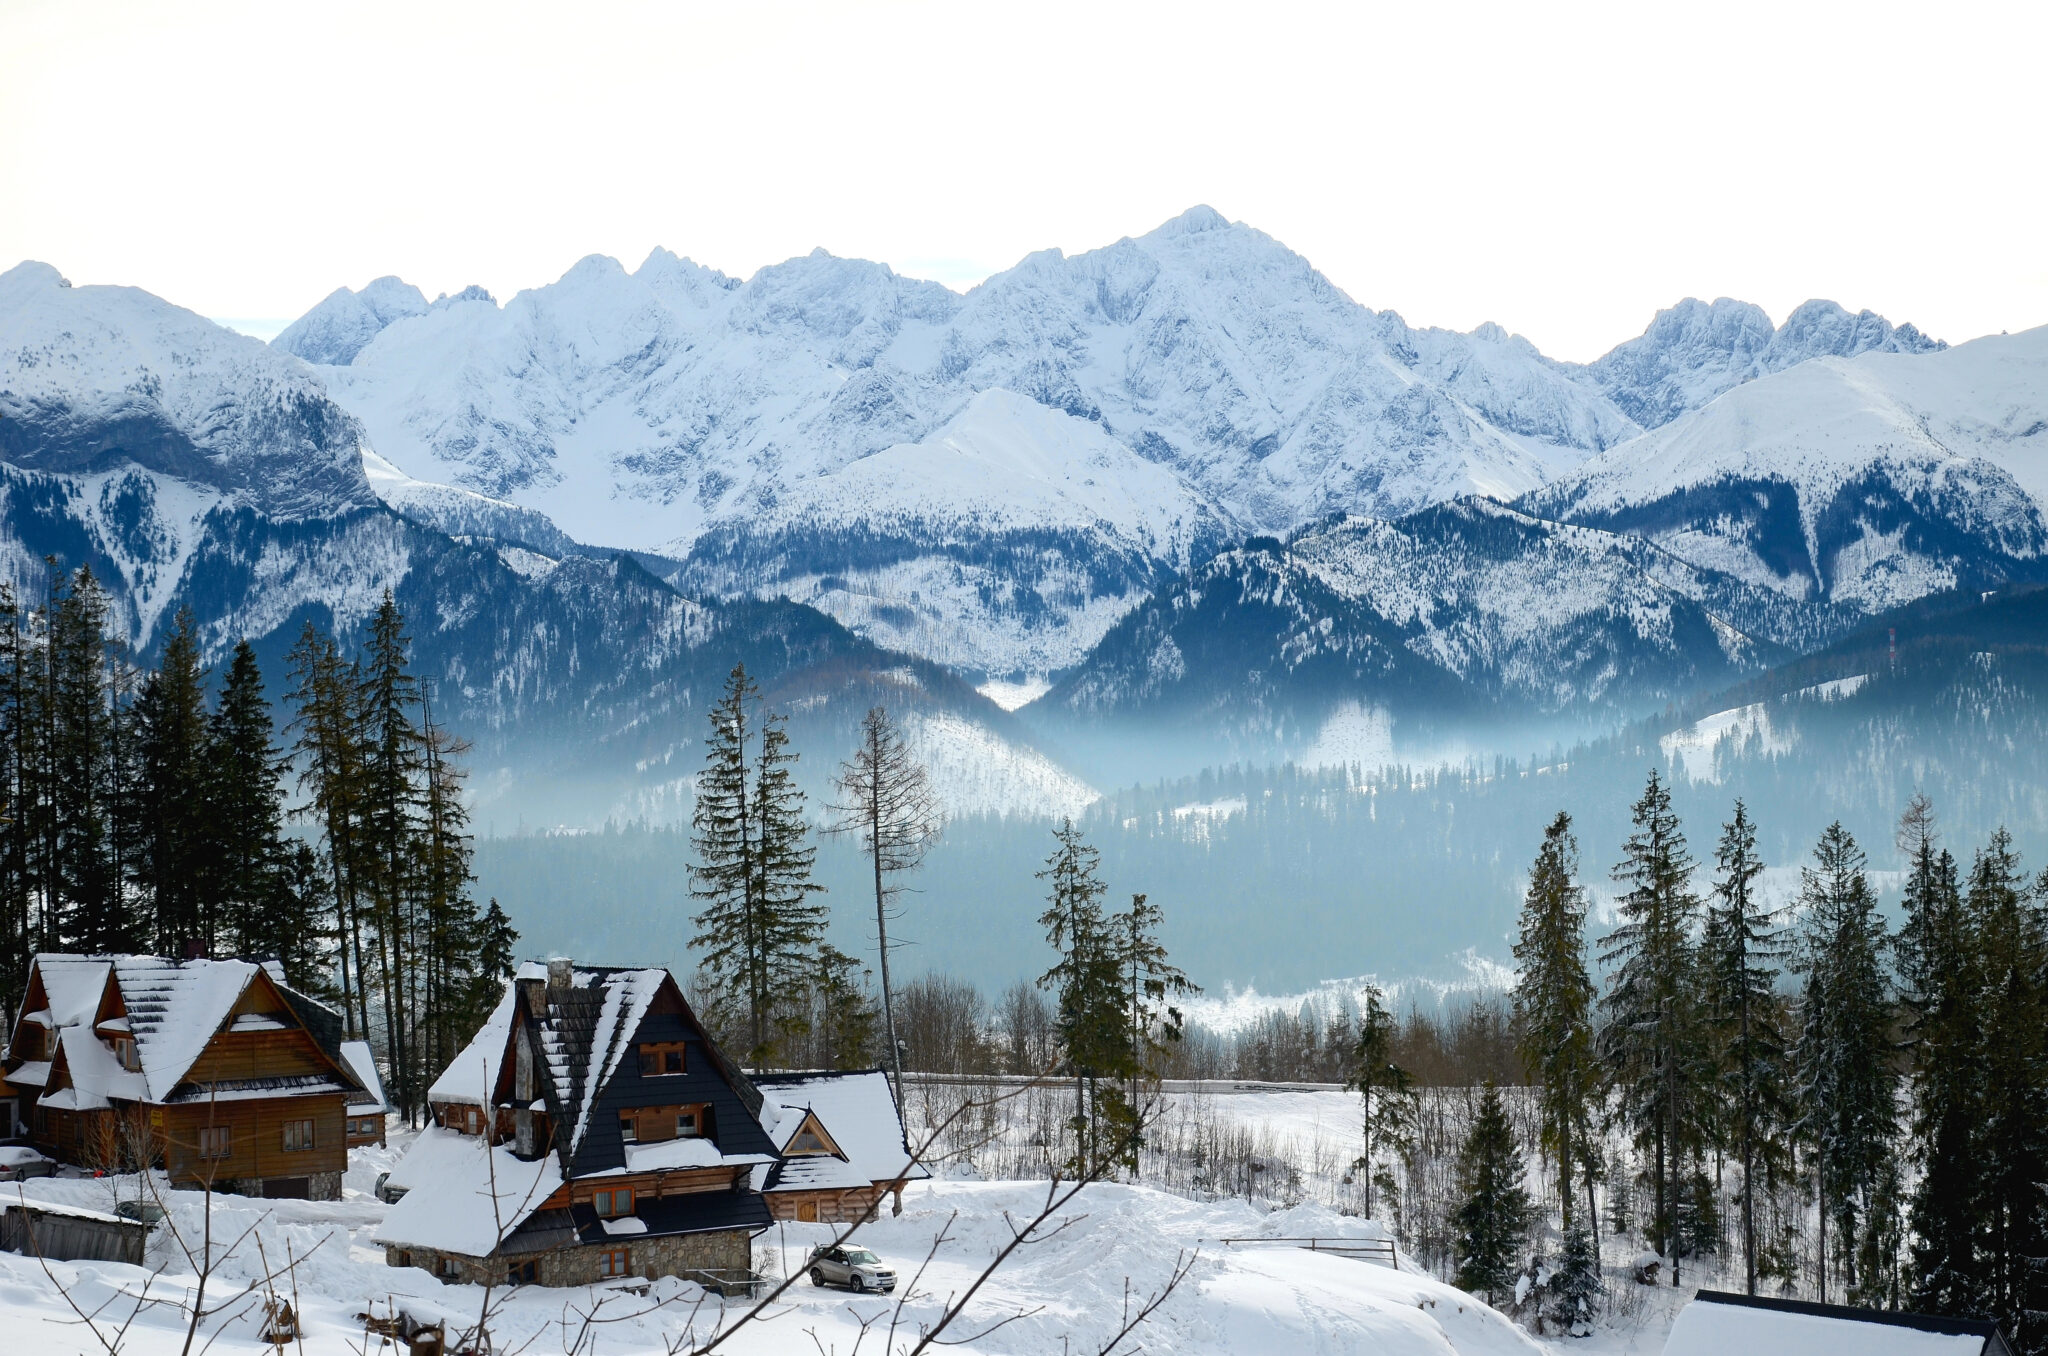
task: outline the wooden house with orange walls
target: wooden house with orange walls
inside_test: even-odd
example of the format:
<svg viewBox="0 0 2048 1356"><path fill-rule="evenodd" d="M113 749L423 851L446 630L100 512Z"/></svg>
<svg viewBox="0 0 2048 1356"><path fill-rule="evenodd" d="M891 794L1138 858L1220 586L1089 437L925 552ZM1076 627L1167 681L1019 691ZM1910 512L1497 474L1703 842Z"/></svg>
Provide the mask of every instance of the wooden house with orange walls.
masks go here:
<svg viewBox="0 0 2048 1356"><path fill-rule="evenodd" d="M214 1189L256 1196L338 1199L347 1159L346 1107L365 1092L339 1056L340 1018L331 1010L289 987L277 966L239 960L177 960L141 955L88 956L44 953L33 959L4 1074L18 1101L29 1139L44 1153L81 1167L120 1170L146 1163L163 1166L176 1187L211 1184Z"/></svg>

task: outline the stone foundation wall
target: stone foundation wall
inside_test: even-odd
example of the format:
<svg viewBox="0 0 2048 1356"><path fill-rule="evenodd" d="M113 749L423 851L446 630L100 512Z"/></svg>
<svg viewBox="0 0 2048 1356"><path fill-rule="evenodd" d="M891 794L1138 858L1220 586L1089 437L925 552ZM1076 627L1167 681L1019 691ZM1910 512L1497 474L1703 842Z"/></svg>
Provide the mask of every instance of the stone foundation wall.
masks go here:
<svg viewBox="0 0 2048 1356"><path fill-rule="evenodd" d="M752 1267L751 1234L744 1229L661 1237L626 1236L604 1244L562 1248L526 1257L474 1257L425 1248L386 1245L387 1265L420 1267L444 1281L480 1285L505 1285L510 1265L530 1260L536 1264L537 1283L555 1288L590 1284L604 1279L605 1252L622 1247L628 1251L628 1275L636 1277L686 1276L693 1272L744 1272Z"/></svg>

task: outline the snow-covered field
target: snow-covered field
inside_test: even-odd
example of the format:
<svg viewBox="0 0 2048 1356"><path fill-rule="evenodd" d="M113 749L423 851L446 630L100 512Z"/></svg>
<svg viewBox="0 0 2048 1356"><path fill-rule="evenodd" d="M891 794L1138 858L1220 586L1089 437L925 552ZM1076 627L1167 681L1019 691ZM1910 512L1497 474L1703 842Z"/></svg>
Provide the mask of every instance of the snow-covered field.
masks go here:
<svg viewBox="0 0 2048 1356"><path fill-rule="evenodd" d="M1090 1188L1066 1215L1057 1238L1022 1250L973 1301L955 1335L970 1336L1011 1318L961 1349L995 1353L1092 1351L1119 1326L1127 1285L1139 1301L1165 1283L1183 1254L1198 1254L1191 1273L1142 1331L1144 1351L1187 1353L1510 1353L1537 1349L1505 1318L1405 1262L1401 1270L1276 1243L1221 1243L1222 1238L1383 1237L1380 1226L1312 1205L1269 1211L1241 1201L1197 1202L1140 1185L1106 1184ZM478 1287L444 1286L422 1271L392 1269L371 1239L386 1209L364 1190L394 1155L372 1151L356 1155L343 1202L321 1203L215 1197L215 1248L255 1229L218 1268L209 1293L222 1350L246 1349L259 1339L263 1267L303 1258L281 1287L301 1316L306 1353L362 1351L365 1310L447 1318L451 1329L473 1325L486 1300ZM901 1218L883 1217L861 1237L909 1278L942 1234L946 1236L903 1308L897 1341L938 1317L948 1296L964 1289L1004 1236L1003 1217L1031 1214L1044 1183L940 1181L911 1188ZM573 1350L583 1316L598 1308L584 1351L656 1353L738 1311L672 1280L637 1296L622 1290L529 1288L493 1296L493 1332L501 1350ZM892 1301L818 1289L800 1281L771 1312L720 1349L741 1353L852 1352L865 1321L891 1310ZM153 1233L147 1269L104 1263L52 1263L56 1279L105 1328L135 1309L135 1298L176 1299L193 1285L192 1269L161 1224ZM101 1351L34 1259L0 1252L0 1325L13 1352ZM5 1187L5 1192L103 1210L136 1193L135 1179L62 1178ZM155 1304L137 1314L122 1349L144 1356L180 1350L186 1321L175 1305ZM757 1239L757 1265L773 1273L797 1264L831 1226L787 1224ZM196 1193L166 1193L177 1228L195 1237L203 1207ZM880 1331L870 1330L862 1349L881 1351Z"/></svg>

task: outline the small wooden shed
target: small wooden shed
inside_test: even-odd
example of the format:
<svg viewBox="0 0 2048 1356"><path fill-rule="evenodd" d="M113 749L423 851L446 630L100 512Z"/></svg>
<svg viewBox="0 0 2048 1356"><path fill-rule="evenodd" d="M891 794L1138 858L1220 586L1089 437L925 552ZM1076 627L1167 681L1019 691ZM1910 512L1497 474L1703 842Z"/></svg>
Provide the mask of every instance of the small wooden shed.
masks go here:
<svg viewBox="0 0 2048 1356"><path fill-rule="evenodd" d="M0 1201L0 1249L51 1260L91 1260L143 1265L149 1225L104 1212L48 1202L19 1199Z"/></svg>

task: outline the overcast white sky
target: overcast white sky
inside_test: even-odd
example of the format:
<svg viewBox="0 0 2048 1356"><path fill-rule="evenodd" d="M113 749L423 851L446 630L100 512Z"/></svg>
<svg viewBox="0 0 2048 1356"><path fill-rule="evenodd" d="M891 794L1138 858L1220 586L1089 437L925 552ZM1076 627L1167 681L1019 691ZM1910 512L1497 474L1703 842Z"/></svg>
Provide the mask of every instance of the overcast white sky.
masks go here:
<svg viewBox="0 0 2048 1356"><path fill-rule="evenodd" d="M1003 4L660 5L71 3L0 0L0 264L44 258L76 281L135 283L214 317L292 317L337 286L395 271L431 294L479 281L503 299L598 251L635 265L657 243L738 275L819 245L962 287L1048 245L1076 252L1141 232L1198 201L1274 234L1363 303L1461 330L1494 319L1562 357L1591 358L1681 296L1739 295L1781 317L1810 295L1877 310L1953 341L2048 322L2048 109L2039 62L2048 45L2048 4L1530 4Z"/></svg>

